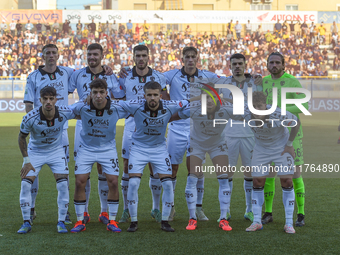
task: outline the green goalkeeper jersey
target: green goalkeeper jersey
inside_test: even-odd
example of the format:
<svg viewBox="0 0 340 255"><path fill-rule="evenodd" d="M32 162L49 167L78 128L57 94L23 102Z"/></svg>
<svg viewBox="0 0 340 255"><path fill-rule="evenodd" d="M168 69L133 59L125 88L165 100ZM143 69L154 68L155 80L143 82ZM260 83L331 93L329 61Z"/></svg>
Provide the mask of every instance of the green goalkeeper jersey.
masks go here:
<svg viewBox="0 0 340 255"><path fill-rule="evenodd" d="M267 97L267 104L272 104L273 100L272 88L276 87L278 91L278 95L277 102L278 102L277 106L281 108L281 88L283 87L287 88L292 87L297 87L302 88L302 87L299 81L293 76L284 72L284 74L278 79L272 79L271 75L265 76L263 79L263 91ZM297 116L299 119L299 113L301 113L301 110L295 105L289 104L286 106L286 110ZM298 99L305 98L305 94L299 93L294 93L296 92L292 93L287 93L286 96L287 99ZM303 125L301 125L298 133L295 139L300 139L303 137L302 126ZM307 102L302 104L308 111L308 104Z"/></svg>

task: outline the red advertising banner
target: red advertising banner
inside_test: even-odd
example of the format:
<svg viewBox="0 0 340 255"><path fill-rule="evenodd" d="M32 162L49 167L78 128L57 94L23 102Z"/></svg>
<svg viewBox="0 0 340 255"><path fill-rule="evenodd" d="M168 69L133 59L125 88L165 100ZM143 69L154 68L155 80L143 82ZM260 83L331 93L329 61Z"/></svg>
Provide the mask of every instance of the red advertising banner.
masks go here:
<svg viewBox="0 0 340 255"><path fill-rule="evenodd" d="M6 23L11 23L13 19L14 20L17 21L18 19L22 23L27 23L28 19L32 23L39 23L37 22L46 23L46 22L53 23L56 19L58 23L62 23L62 10L0 10L0 21L5 20Z"/></svg>

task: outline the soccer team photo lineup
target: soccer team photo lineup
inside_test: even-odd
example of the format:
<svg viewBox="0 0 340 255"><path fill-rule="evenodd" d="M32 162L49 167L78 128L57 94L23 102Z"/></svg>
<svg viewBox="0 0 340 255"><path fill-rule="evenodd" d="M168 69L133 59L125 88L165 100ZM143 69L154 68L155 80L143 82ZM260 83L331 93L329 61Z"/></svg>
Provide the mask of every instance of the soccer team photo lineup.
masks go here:
<svg viewBox="0 0 340 255"><path fill-rule="evenodd" d="M14 195L9 195L8 188L1 190L0 207L18 211L9 228L0 230L0 239L9 233L24 239L38 233L42 226L57 236L70 235L77 238L88 233L104 232L114 238L125 233L129 236L153 231L153 227L162 235L197 235L206 227L217 237L242 233L247 239L268 232L276 236L298 236L315 228L319 211L338 200L339 170L340 92L338 78L340 50L337 16L324 22L310 16L274 16L270 22L252 24L249 19L231 20L223 24L223 30L199 30L199 24L186 24L182 27L145 21L139 24L131 18L123 24L118 20L89 20L85 23L80 15L75 22L70 14L64 23L58 19L49 22L31 21L22 14L21 18L4 19L0 25L0 115L4 121L1 125L3 143L1 160L4 165L12 159L11 168L6 170L3 181L10 179ZM46 201L54 203L46 219L40 211ZM16 207L6 205L8 200L16 201ZM334 217L334 223L324 223L329 229L338 219ZM6 146L12 154L6 159Z"/></svg>

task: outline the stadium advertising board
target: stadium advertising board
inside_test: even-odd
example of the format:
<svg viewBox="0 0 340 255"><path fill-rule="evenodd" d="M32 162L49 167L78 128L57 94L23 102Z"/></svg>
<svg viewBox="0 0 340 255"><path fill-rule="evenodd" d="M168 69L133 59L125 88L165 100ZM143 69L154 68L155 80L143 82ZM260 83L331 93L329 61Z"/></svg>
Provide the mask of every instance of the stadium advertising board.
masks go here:
<svg viewBox="0 0 340 255"><path fill-rule="evenodd" d="M333 23L334 20L336 23L340 23L340 12L333 11L335 12L327 11L319 11L318 14L318 23L324 22L325 23Z"/></svg>
<svg viewBox="0 0 340 255"><path fill-rule="evenodd" d="M235 21L237 20L241 23L247 23L249 19L253 23L275 23L279 20L298 20L302 22L305 21L308 23L317 21L317 11L251 11L247 12L241 11L216 11L212 12L202 11L158 11L154 10L150 11L133 11L135 10L127 11L124 10L120 11L115 11L101 10L97 11L87 10L63 10L63 20L67 19L71 21L71 23L77 23L79 19L83 23L90 23L93 19L96 23L101 22L105 24L108 20L111 24L115 19L117 23L126 23L130 18L135 23L143 23L145 19L147 23L156 24L193 23L191 24L200 23L227 23L231 20Z"/></svg>
<svg viewBox="0 0 340 255"><path fill-rule="evenodd" d="M23 101L23 99L0 99L0 113L7 112L12 112L10 113L19 112L25 112L25 105ZM69 99L69 104L72 104L76 102L78 100L73 99Z"/></svg>
<svg viewBox="0 0 340 255"><path fill-rule="evenodd" d="M62 18L63 14L61 10L0 10L1 19L6 21L4 22L9 23L11 23L13 19L14 20L20 20L21 23L27 23L28 19L32 23L37 23L39 22L44 23L48 22L53 23L56 19L58 23L62 23Z"/></svg>

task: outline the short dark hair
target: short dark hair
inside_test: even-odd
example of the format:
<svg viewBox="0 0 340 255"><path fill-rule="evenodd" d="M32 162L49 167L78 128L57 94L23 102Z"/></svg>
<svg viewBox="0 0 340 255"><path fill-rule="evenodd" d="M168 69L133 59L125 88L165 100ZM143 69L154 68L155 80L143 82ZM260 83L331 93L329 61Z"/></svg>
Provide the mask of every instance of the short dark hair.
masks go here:
<svg viewBox="0 0 340 255"><path fill-rule="evenodd" d="M94 88L104 89L107 90L108 86L106 80L98 78L94 79L89 85L90 89L92 90Z"/></svg>
<svg viewBox="0 0 340 255"><path fill-rule="evenodd" d="M253 92L252 95L253 100L253 104L256 103L262 103L266 104L267 97L266 96L262 91L255 91L257 92Z"/></svg>
<svg viewBox="0 0 340 255"><path fill-rule="evenodd" d="M147 89L157 89L161 92L162 89L160 84L159 83L154 81L149 81L151 82L147 82L144 86L143 88L144 92L145 93Z"/></svg>
<svg viewBox="0 0 340 255"><path fill-rule="evenodd" d="M53 48L57 49L58 52L58 47L54 44L45 44L47 45L43 46L42 51L43 53L45 49L48 48Z"/></svg>
<svg viewBox="0 0 340 255"><path fill-rule="evenodd" d="M198 51L197 48L196 48L192 46L187 46L183 48L182 55L183 56L188 52L192 51L195 52L196 55L198 55Z"/></svg>
<svg viewBox="0 0 340 255"><path fill-rule="evenodd" d="M245 63L246 61L246 59L244 55L240 53L237 53L233 54L230 58L230 63L232 59L238 59L242 58L244 61Z"/></svg>
<svg viewBox="0 0 340 255"><path fill-rule="evenodd" d="M43 87L40 91L40 96L41 98L45 96L52 96L56 97L57 93L55 88L52 86L47 86Z"/></svg>
<svg viewBox="0 0 340 255"><path fill-rule="evenodd" d="M103 50L102 46L98 43L92 43L94 44L90 44L87 48L88 51L91 50L99 49L101 53L102 54L103 54Z"/></svg>
<svg viewBox="0 0 340 255"><path fill-rule="evenodd" d="M134 55L136 51L147 51L147 54L149 54L149 50L147 46L143 45L138 45L133 48L133 53Z"/></svg>
<svg viewBox="0 0 340 255"><path fill-rule="evenodd" d="M285 60L284 57L281 53L277 52L272 52L268 57L267 62L269 62L270 57L273 56L280 56L281 58L282 64L284 65L285 64Z"/></svg>

